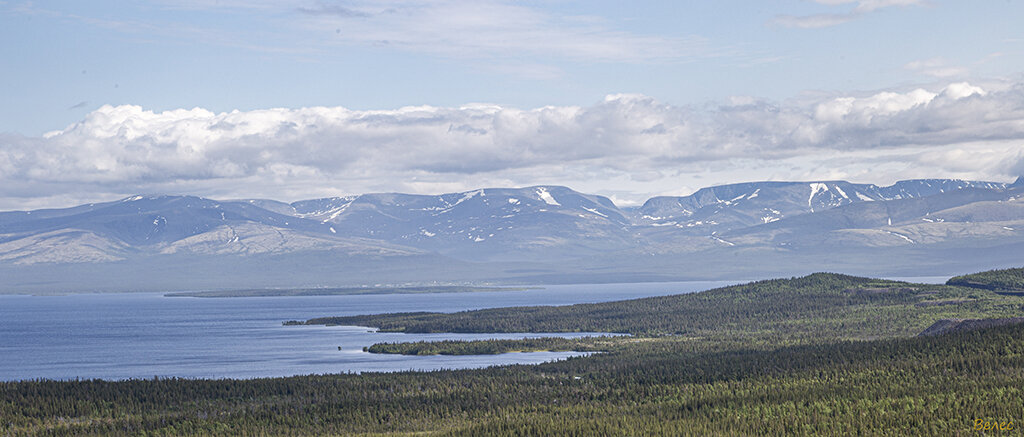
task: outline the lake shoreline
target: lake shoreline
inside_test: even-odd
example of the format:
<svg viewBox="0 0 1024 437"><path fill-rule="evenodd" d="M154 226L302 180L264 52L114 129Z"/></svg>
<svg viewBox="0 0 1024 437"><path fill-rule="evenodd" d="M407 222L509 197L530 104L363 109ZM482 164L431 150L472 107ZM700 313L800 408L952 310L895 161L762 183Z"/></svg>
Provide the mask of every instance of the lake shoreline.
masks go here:
<svg viewBox="0 0 1024 437"><path fill-rule="evenodd" d="M732 284L737 281L579 285L545 285L543 292L506 291L403 294L370 294L323 296L282 296L262 298L186 299L167 298L161 293L94 293L59 296L0 295L0 346L8 359L0 360L0 380L60 379L71 380L76 378L114 380L163 377L245 379L302 375L472 368L512 364L533 364L564 358L572 354L550 353L473 356L406 356L363 353L361 349L377 343L458 340L508 339L534 337L544 333L472 334L445 333L417 334L382 332L367 326L281 326L285 320L305 320L325 316L375 314L400 311L456 312L487 308L525 306L559 306L694 292ZM583 333L553 333L557 336L577 336Z"/></svg>

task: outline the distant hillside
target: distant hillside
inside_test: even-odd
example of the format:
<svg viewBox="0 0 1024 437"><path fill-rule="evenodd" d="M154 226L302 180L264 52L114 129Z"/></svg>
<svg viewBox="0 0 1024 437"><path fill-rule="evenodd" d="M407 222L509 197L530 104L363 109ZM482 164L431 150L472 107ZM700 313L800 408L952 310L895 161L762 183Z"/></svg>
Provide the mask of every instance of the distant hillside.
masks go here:
<svg viewBox="0 0 1024 437"><path fill-rule="evenodd" d="M984 272L958 276L954 277L947 281L947 285L956 285L996 291L1013 291L1024 292L1024 268L1013 268L1009 269L993 270Z"/></svg>
<svg viewBox="0 0 1024 437"><path fill-rule="evenodd" d="M753 278L833 270L875 275L906 276L941 274L1024 264L1024 185L954 180L909 180L886 187L840 181L800 182L756 182L704 188L689 196L653 198L637 209L622 209L604 197L555 186L486 189L436 195L385 193L285 202L263 199L221 201L191 196L143 195L71 208L0 213L0 274L6 279L0 292L23 291L229 289L262 287L317 288L327 287L643 281Z"/></svg>
<svg viewBox="0 0 1024 437"><path fill-rule="evenodd" d="M868 202L884 202L893 200L921 198L973 188L989 191L1005 190L1008 185L999 183L953 180L908 180L898 182L891 186L881 187L869 184L855 184L843 181L801 182L761 182L726 185L700 189L690 196L674 197L656 197L649 200L638 210L643 221L658 225L668 225L702 229L713 229L719 232L769 223L804 214L820 212L847 205Z"/></svg>
<svg viewBox="0 0 1024 437"><path fill-rule="evenodd" d="M816 273L805 277L759 281L695 293L610 302L553 307L545 306L485 309L452 313L404 313L316 318L306 324L370 326L386 331L413 333L451 332L474 333L509 332L613 332L644 336L679 335L703 339L734 340L741 337L758 339L769 343L785 341L817 341L822 338L869 339L897 336L908 337L919 334L927 328L935 331L955 329L950 326L935 328L932 323L945 319L964 320L978 318L1018 318L1022 316L1021 297L938 285L913 284L830 273ZM975 322L962 323L964 330Z"/></svg>
<svg viewBox="0 0 1024 437"><path fill-rule="evenodd" d="M1024 317L1013 317L1009 318L973 319L944 319L937 321L931 326L920 333L919 336L932 336L955 332L960 332L973 330L986 329L1001 326L1012 325L1024 323Z"/></svg>

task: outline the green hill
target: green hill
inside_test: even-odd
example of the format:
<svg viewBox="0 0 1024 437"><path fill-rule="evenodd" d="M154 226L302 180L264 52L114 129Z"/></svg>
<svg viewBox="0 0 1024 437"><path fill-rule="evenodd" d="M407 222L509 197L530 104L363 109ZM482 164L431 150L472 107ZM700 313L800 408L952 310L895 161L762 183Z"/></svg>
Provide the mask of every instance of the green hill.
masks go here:
<svg viewBox="0 0 1024 437"><path fill-rule="evenodd" d="M832 274L817 274L799 278L763 281L693 294L584 305L493 309L449 314L399 314L313 320L309 323L349 323L416 332L553 331L614 331L634 334L626 337L592 339L605 353L534 366L508 366L474 370L323 375L245 380L28 381L0 383L0 435L451 435L455 436L638 435L892 435L967 435L1018 432L1024 424L1024 324L952 330L932 336L916 335L939 320L1024 317L1024 297L959 286L912 284ZM418 344L431 354L446 344ZM481 351L486 344L459 345Z"/></svg>
<svg viewBox="0 0 1024 437"><path fill-rule="evenodd" d="M1014 317L1022 315L1020 298L983 290L942 285L913 284L827 273L818 273L800 278L767 280L695 293L612 302L552 307L548 306L487 309L452 313L407 313L310 319L305 324L357 325L402 332L598 332L627 333L639 336L673 336L690 338L766 342L773 345L850 339L855 340L914 336L941 319Z"/></svg>
<svg viewBox="0 0 1024 437"><path fill-rule="evenodd" d="M1008 269L995 270L954 277L947 281L947 285L954 285L989 290L1005 292L1019 292L1024 293L1024 268L1012 268Z"/></svg>

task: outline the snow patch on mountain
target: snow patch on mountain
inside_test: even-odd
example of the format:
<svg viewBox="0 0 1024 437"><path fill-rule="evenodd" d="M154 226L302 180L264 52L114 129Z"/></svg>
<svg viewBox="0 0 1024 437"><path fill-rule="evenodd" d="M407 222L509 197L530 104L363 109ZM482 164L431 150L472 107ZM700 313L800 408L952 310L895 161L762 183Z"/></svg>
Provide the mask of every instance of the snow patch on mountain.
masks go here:
<svg viewBox="0 0 1024 437"><path fill-rule="evenodd" d="M835 185L834 187L837 192L845 199L849 199L849 196L843 191L839 185Z"/></svg>
<svg viewBox="0 0 1024 437"><path fill-rule="evenodd" d="M602 213L595 209L584 207L581 208L596 215L606 218L608 218L608 216L607 215Z"/></svg>
<svg viewBox="0 0 1024 437"><path fill-rule="evenodd" d="M809 184L811 191L807 201L807 204L811 212L814 212L814 208L812 204L812 201L816 195L820 192L825 192L829 190L828 186L823 183L812 183Z"/></svg>
<svg viewBox="0 0 1024 437"><path fill-rule="evenodd" d="M856 196L862 201L868 202L873 201L874 201L874 199L863 194L859 192L855 192Z"/></svg>
<svg viewBox="0 0 1024 437"><path fill-rule="evenodd" d="M450 205L450 207L454 207L460 204L477 196L481 196L481 197L485 196L484 189L480 189L470 192L462 194L464 195L454 204Z"/></svg>
<svg viewBox="0 0 1024 437"><path fill-rule="evenodd" d="M729 246L735 246L736 244L732 242L723 239L713 234L709 236L712 240L725 244Z"/></svg>
<svg viewBox="0 0 1024 437"><path fill-rule="evenodd" d="M916 244L916 242L912 239L902 234L897 233L895 232L882 230L886 233L900 238L912 244Z"/></svg>
<svg viewBox="0 0 1024 437"><path fill-rule="evenodd" d="M561 206L561 204L555 200L555 198L548 192L547 188L543 187L536 188L536 192L540 199L549 205L557 206Z"/></svg>

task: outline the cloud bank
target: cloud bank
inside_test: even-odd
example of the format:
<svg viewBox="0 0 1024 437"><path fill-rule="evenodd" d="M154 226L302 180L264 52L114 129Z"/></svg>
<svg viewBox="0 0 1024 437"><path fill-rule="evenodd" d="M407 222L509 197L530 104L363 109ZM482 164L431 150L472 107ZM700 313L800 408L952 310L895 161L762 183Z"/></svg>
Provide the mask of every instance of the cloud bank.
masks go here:
<svg viewBox="0 0 1024 437"><path fill-rule="evenodd" d="M1024 85L1011 83L975 85L959 81L930 89L894 90L856 96L833 96L774 103L743 96L728 103L698 107L668 105L646 95L611 95L593 105L521 109L482 104L453 107L408 107L391 110L358 111L336 106L215 113L200 108L155 112L136 106L103 106L67 128L38 137L0 136L0 209L31 208L111 199L135 193L189 193L221 198L264 197L286 200L379 191L434 193L493 186L560 184L607 195L620 202L635 203L655 194L681 194L706 185L752 180L841 179L879 183L914 177L955 177L1010 181L1024 169Z"/></svg>

